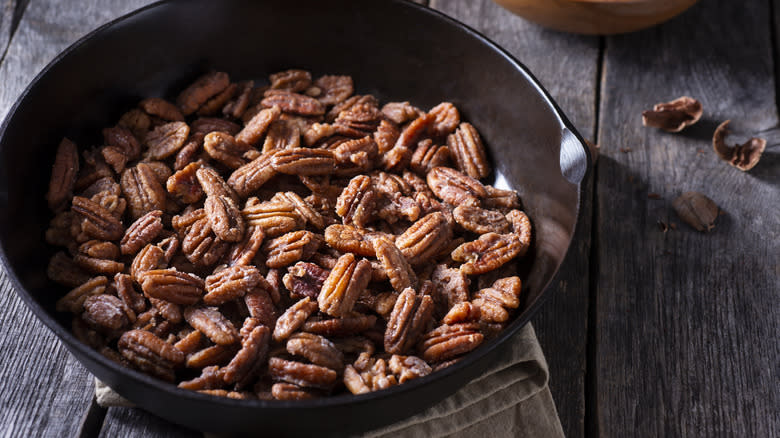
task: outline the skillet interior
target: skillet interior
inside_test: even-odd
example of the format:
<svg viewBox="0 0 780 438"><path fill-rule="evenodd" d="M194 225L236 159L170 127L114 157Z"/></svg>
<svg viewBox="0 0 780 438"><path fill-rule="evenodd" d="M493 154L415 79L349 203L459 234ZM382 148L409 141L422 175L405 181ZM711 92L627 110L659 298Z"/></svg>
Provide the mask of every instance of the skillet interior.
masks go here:
<svg viewBox="0 0 780 438"><path fill-rule="evenodd" d="M411 415L455 391L480 371L484 364L501 352L499 346L529 320L568 249L577 219L579 187L588 159L574 130L524 68L483 37L439 14L402 1L376 1L369 7L358 0L313 1L166 1L127 16L85 37L53 61L33 82L8 115L0 134L0 209L5 212L0 223L0 238L4 261L19 294L89 370L131 400L162 417L195 428L225 432L267 432L296 433L361 430ZM353 75L358 93L373 93L382 101L407 100L424 109L446 100L452 101L482 134L494 164L496 184L518 190L535 227L535 242L525 268L523 313L498 337L458 364L439 373L386 391L355 397L347 396L302 403L239 402L185 391L115 365L76 340L65 328L70 325L54 313L54 302L64 291L45 278L45 267L52 250L44 243L42 234L50 217L43 200L57 143L65 135L84 148L98 143L100 128L115 123L121 113L145 96L172 96L198 75L212 68L229 72L234 79L264 79L268 73L292 67L304 68L316 75L327 73ZM561 158L567 159L570 183L561 173Z"/></svg>

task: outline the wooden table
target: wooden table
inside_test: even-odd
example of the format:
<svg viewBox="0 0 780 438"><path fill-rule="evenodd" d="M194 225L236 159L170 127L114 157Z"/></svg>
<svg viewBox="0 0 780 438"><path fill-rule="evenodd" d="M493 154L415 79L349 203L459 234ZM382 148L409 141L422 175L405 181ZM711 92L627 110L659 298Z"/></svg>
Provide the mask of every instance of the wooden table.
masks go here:
<svg viewBox="0 0 780 438"><path fill-rule="evenodd" d="M428 5L473 26L511 52L536 74L584 136L600 145L600 157L583 201L584 214L557 290L534 321L551 369L551 387L567 436L722 436L767 437L780 435L780 173L780 132L778 122L780 0L706 0L667 24L635 34L611 37L567 35L546 30L514 16L486 0L431 0ZM0 434L7 436L198 436L137 409L101 408L94 403L92 377L16 297L4 274L0 272L0 405ZM150 2L146 0L2 0L0 26L0 117L36 73L61 50L95 27ZM769 144L761 164L746 174L716 159L709 142L716 125L728 118L739 131L765 136ZM641 110L682 95L696 96L706 108L703 121L679 135L641 127ZM678 220L670 202L683 191L698 190L713 199L723 211L713 232L700 234ZM676 225L664 233L657 222Z"/></svg>

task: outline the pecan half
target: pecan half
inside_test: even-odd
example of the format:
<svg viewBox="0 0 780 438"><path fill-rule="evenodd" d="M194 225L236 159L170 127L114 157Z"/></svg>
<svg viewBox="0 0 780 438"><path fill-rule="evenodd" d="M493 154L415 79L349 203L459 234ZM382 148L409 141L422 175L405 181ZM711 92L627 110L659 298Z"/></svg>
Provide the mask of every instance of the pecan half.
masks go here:
<svg viewBox="0 0 780 438"><path fill-rule="evenodd" d="M177 121L184 122L184 117L181 113L178 107L162 98L153 97L144 99L139 102L138 106L149 115L155 116L168 121Z"/></svg>
<svg viewBox="0 0 780 438"><path fill-rule="evenodd" d="M438 137L443 137L454 132L460 123L460 114L456 107L451 102L443 102L431 109L428 114L434 116L434 121L430 128L431 134Z"/></svg>
<svg viewBox="0 0 780 438"><path fill-rule="evenodd" d="M338 376L335 370L320 366L285 360L277 357L272 357L268 363L268 372L273 379L291 383L302 387L326 389L332 387L337 380Z"/></svg>
<svg viewBox="0 0 780 438"><path fill-rule="evenodd" d="M49 185L49 189L46 196L49 208L53 211L60 211L64 209L72 196L79 169L79 160L77 146L67 138L63 138L58 147L52 171Z"/></svg>
<svg viewBox="0 0 780 438"><path fill-rule="evenodd" d="M701 103L697 100L687 96L684 96L669 102L656 104L652 110L647 110L642 112L642 119L643 125L662 129L669 132L678 132L682 130L686 127L696 123L701 117L703 113L703 109Z"/></svg>
<svg viewBox="0 0 780 438"><path fill-rule="evenodd" d="M134 258L130 268L130 272L133 278L140 282L141 276L144 272L157 269L164 269L167 265L165 253L159 246L152 244L147 244L142 250L138 252Z"/></svg>
<svg viewBox="0 0 780 438"><path fill-rule="evenodd" d="M152 160L159 160L164 159L174 154L183 147L189 135L190 129L186 123L182 122L171 122L157 127L147 133L144 141L148 148L145 157Z"/></svg>
<svg viewBox="0 0 780 438"><path fill-rule="evenodd" d="M270 268L279 268L284 267L303 259L308 259L319 247L321 243L321 237L309 231L300 230L285 234L268 242L265 246L265 251L269 254L265 264Z"/></svg>
<svg viewBox="0 0 780 438"><path fill-rule="evenodd" d="M138 140L140 138L145 138L146 132L148 129L148 124L145 128L136 126L134 131L122 126L118 126L110 128L105 128L102 132L105 144L118 147L129 160L134 160L139 157L141 150L141 145ZM133 132L140 132L144 132L144 137L139 137L137 139Z"/></svg>
<svg viewBox="0 0 780 438"><path fill-rule="evenodd" d="M456 170L445 167L435 167L428 172L426 179L429 186L436 196L444 201L454 205L467 205L478 206L481 198L484 198L487 194L485 188L479 181Z"/></svg>
<svg viewBox="0 0 780 438"><path fill-rule="evenodd" d="M334 344L324 337L317 335L303 332L295 334L287 340L286 349L290 354L302 357L314 364L329 368L340 372L344 366L344 358L342 353Z"/></svg>
<svg viewBox="0 0 780 438"><path fill-rule="evenodd" d="M384 105L381 110L382 114L389 120L398 125L400 125L408 121L414 120L424 113L420 109L413 106L407 101L405 102L391 102Z"/></svg>
<svg viewBox="0 0 780 438"><path fill-rule="evenodd" d="M201 166L199 162L194 162L187 165L169 177L166 183L166 187L169 193L173 195L180 201L188 204L195 203L203 197L204 193L202 188L197 178L196 173Z"/></svg>
<svg viewBox="0 0 780 438"><path fill-rule="evenodd" d="M402 356L394 354L388 362L388 367L397 377L399 383L404 383L407 381L427 375L432 372L432 368L421 358L414 356Z"/></svg>
<svg viewBox="0 0 780 438"><path fill-rule="evenodd" d="M318 304L309 297L305 297L291 306L277 319L273 334L273 340L279 342L286 339L297 330L302 327L305 322L318 308Z"/></svg>
<svg viewBox="0 0 780 438"><path fill-rule="evenodd" d="M278 119L281 114L281 108L272 105L268 108L264 109L259 112L249 120L241 131L235 136L235 140L252 146L257 145L270 126L272 122Z"/></svg>
<svg viewBox="0 0 780 438"><path fill-rule="evenodd" d="M101 240L117 240L121 238L124 232L122 224L111 212L107 210L100 205L86 198L75 196L72 201L72 211L81 217L80 227L82 232L91 237Z"/></svg>
<svg viewBox="0 0 780 438"><path fill-rule="evenodd" d="M356 313L352 313L342 317L329 319L318 317L313 317L306 321L301 328L304 331L325 336L349 336L358 334L366 331L372 328L376 325L377 318L373 315L367 315Z"/></svg>
<svg viewBox="0 0 780 438"><path fill-rule="evenodd" d="M248 291L244 296L244 302L251 317L256 319L261 323L269 327L274 327L279 316L278 310L274 303L274 298L272 298L273 288L269 282L262 280L258 286ZM278 292L277 295L277 302L278 300Z"/></svg>
<svg viewBox="0 0 780 438"><path fill-rule="evenodd" d="M420 142L411 157L410 168L413 171L423 175L427 174L433 167L444 166L449 162L451 156L449 147L445 146L436 146L431 139L427 139Z"/></svg>
<svg viewBox="0 0 780 438"><path fill-rule="evenodd" d="M267 236L274 237L303 227L305 223L298 214L295 206L287 202L269 201L250 205L249 202L241 212L247 224L251 226L261 227Z"/></svg>
<svg viewBox="0 0 780 438"><path fill-rule="evenodd" d="M452 237L452 228L443 213L435 212L427 215L417 221L395 240L395 244L409 263L413 265L420 265L426 263L439 253L442 249L446 247Z"/></svg>
<svg viewBox="0 0 780 438"><path fill-rule="evenodd" d="M115 332L125 327L130 324L130 314L134 320L135 316L131 309L127 308L121 300L115 296L106 294L89 296L83 303L84 312L81 317L89 326L103 332Z"/></svg>
<svg viewBox="0 0 780 438"><path fill-rule="evenodd" d="M160 233L163 229L162 218L162 211L158 210L154 210L141 217L132 224L126 231L120 243L122 254L135 254L142 248L153 241Z"/></svg>
<svg viewBox="0 0 780 438"><path fill-rule="evenodd" d="M415 288L417 285L417 278L409 263L395 244L385 237L379 237L373 241L374 248L377 257L382 263L392 286L395 290L400 292L408 288Z"/></svg>
<svg viewBox="0 0 780 438"><path fill-rule="evenodd" d="M223 304L234 299L242 297L246 292L254 287L264 280L260 272L253 266L233 266L206 277L205 282L206 295L203 298L203 302L207 305L214 306Z"/></svg>
<svg viewBox="0 0 780 438"><path fill-rule="evenodd" d="M147 131L149 130L151 123L150 117L143 111L136 108L137 109L132 109L121 116L118 122L117 126L129 130L136 140L136 144L138 144L138 139L143 139ZM106 141L105 144L112 144Z"/></svg>
<svg viewBox="0 0 780 438"><path fill-rule="evenodd" d="M324 105L335 105L342 102L354 93L354 86L352 78L349 76L326 75L319 78L314 82L314 86L318 87L321 91L316 98Z"/></svg>
<svg viewBox="0 0 780 438"><path fill-rule="evenodd" d="M713 147L718 157L742 171L747 171L753 168L759 161L766 147L766 139L753 137L741 145L735 145L731 148L725 144L725 138L728 134L728 125L731 120L727 120L717 127L712 139Z"/></svg>
<svg viewBox="0 0 780 438"><path fill-rule="evenodd" d="M274 399L281 400L307 400L317 398L318 396L317 390L310 388L303 388L297 385L289 383L274 383L271 388L271 392Z"/></svg>
<svg viewBox="0 0 780 438"><path fill-rule="evenodd" d="M219 239L228 242L237 242L242 240L246 227L241 212L235 202L229 196L221 195L219 196L208 196L205 202L204 206L210 226Z"/></svg>
<svg viewBox="0 0 780 438"><path fill-rule="evenodd" d="M518 308L520 304L519 297L521 290L521 281L519 277L514 276L496 280L490 288L482 289L475 293L472 304L480 308L480 320L490 323L503 323L509 320L509 310Z"/></svg>
<svg viewBox="0 0 780 438"><path fill-rule="evenodd" d="M182 240L182 251L186 257L191 263L202 266L212 266L220 260L229 247L229 243L221 240L213 233L208 219L204 217L194 222L191 226L187 227L184 238Z"/></svg>
<svg viewBox="0 0 780 438"><path fill-rule="evenodd" d="M456 222L465 229L477 234L483 234L491 232L502 234L510 232L510 224L504 215L497 211L493 210L487 210L479 207L466 205L460 205L453 210L453 216Z"/></svg>
<svg viewBox="0 0 780 438"><path fill-rule="evenodd" d="M220 313L218 309L213 307L187 307L184 311L184 318L190 325L204 334L213 342L218 345L229 345L238 342L239 338L239 334L231 322Z"/></svg>
<svg viewBox="0 0 780 438"><path fill-rule="evenodd" d="M458 269L450 268L443 264L437 265L431 275L431 279L433 286L432 297L436 306L436 316L440 317L446 314L453 306L469 300L469 286L470 282L467 276L463 272Z"/></svg>
<svg viewBox="0 0 780 438"><path fill-rule="evenodd" d="M260 325L255 327L242 339L241 348L228 365L222 369L224 382L228 384L236 384L240 387L246 386L250 378L254 377L264 365L265 359L268 353L270 338L270 330L265 325Z"/></svg>
<svg viewBox="0 0 780 438"><path fill-rule="evenodd" d="M177 99L177 103L182 112L186 116L195 112L212 97L218 94L228 87L230 83L228 74L223 72L211 72L200 77L192 84L180 93Z"/></svg>
<svg viewBox="0 0 780 438"><path fill-rule="evenodd" d="M336 205L336 213L341 216L344 224L347 225L355 224L359 227L363 227L372 220L376 201L376 194L372 186L370 177L366 175L360 175L353 178L338 197Z"/></svg>
<svg viewBox="0 0 780 438"><path fill-rule="evenodd" d="M268 107L278 106L283 112L304 115L321 115L325 114L325 106L320 101L305 95L280 90L266 96L261 102L261 106Z"/></svg>
<svg viewBox="0 0 780 438"><path fill-rule="evenodd" d="M227 182L241 198L246 198L261 187L277 173L272 164L273 153L267 154L262 154L257 158L237 169L231 174Z"/></svg>
<svg viewBox="0 0 780 438"><path fill-rule="evenodd" d="M133 278L128 275L119 273L115 275L113 284L118 296L128 308L132 309L137 315L146 309L146 302L143 296L136 291L134 285Z"/></svg>
<svg viewBox="0 0 780 438"><path fill-rule="evenodd" d="M103 294L108 284L108 279L104 276L98 276L89 280L70 291L56 302L55 309L60 312L67 311L76 314L80 314L83 310L83 305L88 297Z"/></svg>
<svg viewBox="0 0 780 438"><path fill-rule="evenodd" d="M334 224L326 228L324 235L326 243L333 248L343 252L351 252L363 256L374 257L376 254L372 243L375 238L382 236L386 236L386 234L379 232L373 232L347 225Z"/></svg>
<svg viewBox="0 0 780 438"><path fill-rule="evenodd" d="M400 135L400 131L396 125L386 120L382 120L373 135L375 141L378 147L378 153L383 154L390 150L394 146Z"/></svg>
<svg viewBox="0 0 780 438"><path fill-rule="evenodd" d="M245 233L242 241L235 243L230 249L227 255L227 260L230 265L250 265L261 246L265 237L265 233L262 227L249 225Z"/></svg>
<svg viewBox="0 0 780 438"><path fill-rule="evenodd" d="M193 274L178 271L174 269L159 269L143 272L140 276L140 281L144 294L150 297L165 300L173 303L187 305L196 303L200 300L204 293L204 284L203 280Z"/></svg>
<svg viewBox="0 0 780 438"><path fill-rule="evenodd" d="M522 253L528 247L514 234L497 234L492 232L481 235L477 240L465 243L456 248L451 255L453 260L465 263L459 268L468 275L474 275L483 274L498 268Z"/></svg>
<svg viewBox="0 0 780 438"><path fill-rule="evenodd" d="M484 338L483 334L479 332L479 325L472 323L461 323L452 325L443 325L425 334L420 347L423 359L430 363L443 362L461 355L473 350L481 344Z"/></svg>
<svg viewBox="0 0 780 438"><path fill-rule="evenodd" d="M244 154L252 148L245 143L237 141L229 134L217 131L208 134L204 137L203 144L204 149L210 157L219 162L232 169L236 169L244 165L249 161L244 158Z"/></svg>
<svg viewBox="0 0 780 438"><path fill-rule="evenodd" d="M487 195L482 201L483 206L492 209L497 209L503 212L512 209L518 209L521 205L517 192L513 190L509 190L499 189L489 185L484 185Z"/></svg>
<svg viewBox="0 0 780 438"><path fill-rule="evenodd" d="M414 346L432 319L433 313L433 301L429 295L420 296L411 288L407 288L400 294L388 319L384 339L385 351L396 354L403 354Z"/></svg>
<svg viewBox="0 0 780 438"><path fill-rule="evenodd" d="M365 289L371 278L371 265L366 259L356 260L354 254L348 253L340 257L336 265L331 271L318 296L318 300L320 311L332 316L343 316L348 314L352 309L358 297Z"/></svg>
<svg viewBox="0 0 780 438"><path fill-rule="evenodd" d="M456 132L449 136L447 142L451 152L454 157L458 167L462 172L475 179L480 179L489 175L491 169L487 160L485 150L479 135L473 125L464 122L460 124Z"/></svg>
<svg viewBox="0 0 780 438"><path fill-rule="evenodd" d="M326 175L332 173L335 169L336 160L332 151L324 149L294 148L279 151L275 153L271 161L273 168L280 173L295 175Z"/></svg>
<svg viewBox="0 0 780 438"><path fill-rule="evenodd" d="M169 321L177 324L183 321L183 313L181 307L177 304L162 300L154 298L148 298L153 307L158 310L159 314L164 318Z"/></svg>
<svg viewBox="0 0 780 438"><path fill-rule="evenodd" d="M269 79L271 83L270 89L274 89L287 90L296 93L307 89L311 85L312 81L311 75L308 71L297 69L291 69L284 71L275 73L270 75Z"/></svg>
<svg viewBox="0 0 780 438"><path fill-rule="evenodd" d="M283 276L283 285L289 290L292 297L297 298L309 297L315 299L317 298L324 283L330 272L313 263L305 262L299 262L288 268L288 273Z"/></svg>
<svg viewBox="0 0 780 438"><path fill-rule="evenodd" d="M122 173L121 180L121 187L129 205L131 216L136 219L151 211L158 210L165 210L166 202L166 192L157 178L157 176L152 167L145 163L140 163L135 166L127 169Z"/></svg>
<svg viewBox="0 0 780 438"><path fill-rule="evenodd" d="M185 360L184 354L172 345L167 343L153 334L143 330L130 330L122 335L118 342L118 348L123 357L140 370L168 381L174 381L174 368L182 365Z"/></svg>
<svg viewBox="0 0 780 438"><path fill-rule="evenodd" d="M201 375L188 381L179 382L178 387L185 389L196 390L202 390L221 389L225 384L223 377L223 372L221 368L217 366L207 366L201 371ZM192 333L200 333L196 331Z"/></svg>
<svg viewBox="0 0 780 438"><path fill-rule="evenodd" d="M325 227L325 220L321 214L316 210L313 207L310 203L300 197L297 193L288 191L289 192L278 192L273 198L279 198L294 206L295 209L299 216L303 218L314 227L321 230Z"/></svg>

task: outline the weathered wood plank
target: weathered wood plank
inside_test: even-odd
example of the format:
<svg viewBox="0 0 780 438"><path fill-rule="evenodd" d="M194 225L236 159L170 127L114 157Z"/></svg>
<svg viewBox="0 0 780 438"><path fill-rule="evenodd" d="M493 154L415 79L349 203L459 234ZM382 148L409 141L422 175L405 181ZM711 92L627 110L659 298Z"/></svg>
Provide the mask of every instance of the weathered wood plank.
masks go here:
<svg viewBox="0 0 780 438"><path fill-rule="evenodd" d="M27 309L15 294L5 274L0 273L0 325L3 329L0 333L0 381L4 382L0 397L0 431L6 436L77 436L80 423L93 397L92 377L65 349L56 339ZM141 6L149 1L113 1L93 0L80 2L78 9L69 3L50 0L30 3L20 22L0 69L0 118L4 117L10 106L34 75L61 50L88 31L116 16Z"/></svg>
<svg viewBox="0 0 780 438"><path fill-rule="evenodd" d="M599 137L601 148L597 186L598 256L601 268L598 280L597 337L598 429L602 436L775 436L780 428L778 377L780 301L780 163L773 153L748 174L719 161L711 149L711 134L719 122L732 118L735 129L749 134L777 126L768 0L740 2L714 1L702 2L683 15L655 29L607 39ZM680 135L641 127L641 110L682 95L698 97L705 109L704 120ZM683 191L701 191L719 204L724 213L709 234L699 233L679 221L669 204ZM677 228L663 233L655 222L677 223ZM648 198L649 193L658 193L660 200Z"/></svg>
<svg viewBox="0 0 780 438"><path fill-rule="evenodd" d="M433 0L431 6L477 29L509 51L530 68L552 95L583 136L592 139L594 130L598 55L598 38L569 35L547 30L513 15L487 0L469 1ZM589 295L589 261L592 203L592 181L587 181L585 190L588 194L582 201L582 217L570 255L562 269L562 275L550 298L533 322L549 364L551 375L550 385L564 430L569 437L580 437L584 434L586 349L588 303Z"/></svg>
<svg viewBox="0 0 780 438"><path fill-rule="evenodd" d="M157 417L145 411L139 409L125 408L109 408L104 424L99 436L102 438L123 438L157 436L162 436L172 438L201 438L204 434L181 427Z"/></svg>
<svg viewBox="0 0 780 438"><path fill-rule="evenodd" d="M0 0L0 63L5 55L12 32L14 14L17 1L15 0Z"/></svg>

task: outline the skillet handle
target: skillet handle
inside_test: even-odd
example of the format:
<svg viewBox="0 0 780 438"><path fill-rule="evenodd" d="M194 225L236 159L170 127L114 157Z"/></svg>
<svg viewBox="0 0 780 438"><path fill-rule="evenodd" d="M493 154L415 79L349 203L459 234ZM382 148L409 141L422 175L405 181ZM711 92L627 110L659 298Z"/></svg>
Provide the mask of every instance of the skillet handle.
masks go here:
<svg viewBox="0 0 780 438"><path fill-rule="evenodd" d="M566 127L563 127L562 132L560 150L560 167L562 174L569 182L579 185L583 180L590 165L590 154L587 146L576 134Z"/></svg>

